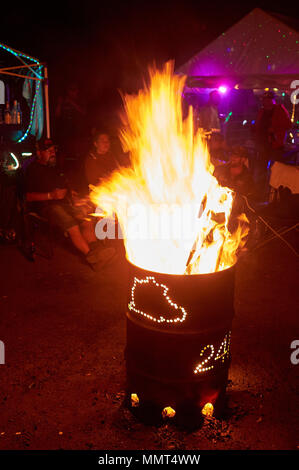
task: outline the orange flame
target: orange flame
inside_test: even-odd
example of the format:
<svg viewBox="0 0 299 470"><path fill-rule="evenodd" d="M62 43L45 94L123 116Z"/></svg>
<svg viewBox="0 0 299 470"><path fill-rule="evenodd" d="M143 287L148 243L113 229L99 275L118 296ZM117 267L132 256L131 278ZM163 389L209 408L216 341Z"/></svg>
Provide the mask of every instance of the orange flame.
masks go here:
<svg viewBox="0 0 299 470"><path fill-rule="evenodd" d="M98 187L92 187L91 198L107 216L116 213L123 233L128 260L139 267L152 271L173 274L191 274L210 273L228 268L236 262L236 250L242 243L248 231L245 215L233 235L228 229L228 222L234 197L233 191L220 185L212 174L214 169L211 163L207 149L199 133L194 134L192 110L189 111L187 118L183 120L181 98L185 79L173 74L173 63L167 63L161 71L150 69L150 84L136 95L127 95L123 97L125 112L122 117L123 125L120 134L124 150L130 152L131 167L117 170Z"/></svg>

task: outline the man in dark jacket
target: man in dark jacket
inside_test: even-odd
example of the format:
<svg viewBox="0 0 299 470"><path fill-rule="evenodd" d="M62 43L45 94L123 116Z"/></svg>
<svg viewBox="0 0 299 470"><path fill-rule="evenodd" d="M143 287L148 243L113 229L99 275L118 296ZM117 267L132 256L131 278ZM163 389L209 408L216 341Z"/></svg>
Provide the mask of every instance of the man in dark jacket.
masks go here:
<svg viewBox="0 0 299 470"><path fill-rule="evenodd" d="M67 232L73 244L79 251L85 255L87 261L95 267L96 263L108 260L115 254L114 248L108 248L99 252L93 224L88 221L80 219L78 212L69 199L69 193L64 175L60 174L55 166L56 160L56 151L54 143L49 139L44 139L37 144L37 158L28 166L25 176L25 183L26 199L29 209L35 211L47 219L49 223L60 228L63 232Z"/></svg>

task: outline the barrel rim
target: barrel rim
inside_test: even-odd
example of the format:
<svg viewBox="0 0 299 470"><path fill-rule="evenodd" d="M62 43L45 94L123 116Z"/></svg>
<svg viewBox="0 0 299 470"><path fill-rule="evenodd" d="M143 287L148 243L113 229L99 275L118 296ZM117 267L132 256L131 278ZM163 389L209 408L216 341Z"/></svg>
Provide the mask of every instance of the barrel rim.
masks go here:
<svg viewBox="0 0 299 470"><path fill-rule="evenodd" d="M126 260L130 268L133 269L139 270L145 273L144 275L148 275L146 276L153 275L168 276L174 279L175 278L183 278L185 279L190 278L194 279L197 278L199 279L208 278L208 276L218 276L225 273L234 271L238 262L238 260L232 265L229 267L220 271L212 272L213 273L191 274L180 274L166 273L158 271L154 271L148 270L137 265L131 262L126 255Z"/></svg>

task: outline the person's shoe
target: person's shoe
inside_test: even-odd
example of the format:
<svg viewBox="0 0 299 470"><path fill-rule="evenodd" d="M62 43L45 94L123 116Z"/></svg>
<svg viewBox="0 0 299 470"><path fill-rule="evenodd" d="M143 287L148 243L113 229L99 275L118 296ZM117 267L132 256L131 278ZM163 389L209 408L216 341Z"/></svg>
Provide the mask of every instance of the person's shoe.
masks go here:
<svg viewBox="0 0 299 470"><path fill-rule="evenodd" d="M108 248L104 249L100 249L102 250L96 249L92 250L86 255L86 259L87 261L95 271L99 271L100 270L111 261L115 258L116 252L117 251L113 248Z"/></svg>

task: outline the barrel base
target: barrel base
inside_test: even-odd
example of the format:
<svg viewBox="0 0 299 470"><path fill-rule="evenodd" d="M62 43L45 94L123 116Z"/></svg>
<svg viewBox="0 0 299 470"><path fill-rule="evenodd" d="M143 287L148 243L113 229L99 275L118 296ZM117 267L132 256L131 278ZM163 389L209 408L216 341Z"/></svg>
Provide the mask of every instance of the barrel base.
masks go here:
<svg viewBox="0 0 299 470"><path fill-rule="evenodd" d="M196 381L192 380L188 381L173 382L150 377L135 371L127 370L127 379L126 402L128 407L136 417L147 424L158 425L162 424L167 418L162 418L162 412L165 407L171 407L175 412L175 416L168 419L176 425L188 428L195 428L201 426L204 418L202 414L202 409L206 403L212 403L214 410L213 416L220 418L225 408L226 402L226 388L228 376L228 367L221 375L206 377L201 380ZM140 403L132 402L131 397L132 394L137 394Z"/></svg>

